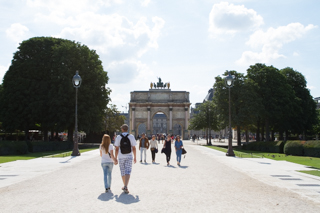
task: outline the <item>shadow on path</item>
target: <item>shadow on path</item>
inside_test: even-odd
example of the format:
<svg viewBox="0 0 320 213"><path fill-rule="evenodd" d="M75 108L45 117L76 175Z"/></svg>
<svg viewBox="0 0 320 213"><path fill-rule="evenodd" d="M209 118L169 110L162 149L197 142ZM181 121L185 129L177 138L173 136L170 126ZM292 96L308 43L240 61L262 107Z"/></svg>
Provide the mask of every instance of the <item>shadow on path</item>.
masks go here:
<svg viewBox="0 0 320 213"><path fill-rule="evenodd" d="M179 168L185 169L189 167L187 166L179 166Z"/></svg>
<svg viewBox="0 0 320 213"><path fill-rule="evenodd" d="M67 160L59 163L69 163L69 161L78 156L72 156Z"/></svg>
<svg viewBox="0 0 320 213"><path fill-rule="evenodd" d="M108 201L113 199L114 198L114 194L112 193L101 193L101 195L99 195L98 199L102 201Z"/></svg>
<svg viewBox="0 0 320 213"><path fill-rule="evenodd" d="M122 193L122 194L119 195L121 196L116 195L115 197L116 201L124 204L129 204L136 203L140 201L139 196L135 196L135 198L133 195L129 194Z"/></svg>
<svg viewBox="0 0 320 213"><path fill-rule="evenodd" d="M171 165L167 166L166 164L164 167L173 168L177 168L175 166Z"/></svg>

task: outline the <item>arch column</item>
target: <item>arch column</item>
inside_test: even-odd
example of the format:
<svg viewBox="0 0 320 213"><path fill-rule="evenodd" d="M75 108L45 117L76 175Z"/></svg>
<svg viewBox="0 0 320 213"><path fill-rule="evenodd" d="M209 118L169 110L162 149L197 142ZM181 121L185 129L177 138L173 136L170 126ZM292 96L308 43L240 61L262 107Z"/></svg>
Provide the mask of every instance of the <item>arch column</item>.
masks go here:
<svg viewBox="0 0 320 213"><path fill-rule="evenodd" d="M150 106L148 106L147 109L147 133L146 133L148 138L148 136L151 136L151 130L150 125L151 121L150 114Z"/></svg>
<svg viewBox="0 0 320 213"><path fill-rule="evenodd" d="M189 108L185 107L185 122L184 135L183 133L184 139L188 139L188 109Z"/></svg>
<svg viewBox="0 0 320 213"><path fill-rule="evenodd" d="M173 132L172 119L173 121L172 110L173 109L170 105L169 110L169 134L172 134Z"/></svg>
<svg viewBox="0 0 320 213"><path fill-rule="evenodd" d="M131 125L132 129L131 127L131 132L136 138L135 131L135 108L133 107L131 108L132 112L131 110L132 116L131 123L132 121Z"/></svg>

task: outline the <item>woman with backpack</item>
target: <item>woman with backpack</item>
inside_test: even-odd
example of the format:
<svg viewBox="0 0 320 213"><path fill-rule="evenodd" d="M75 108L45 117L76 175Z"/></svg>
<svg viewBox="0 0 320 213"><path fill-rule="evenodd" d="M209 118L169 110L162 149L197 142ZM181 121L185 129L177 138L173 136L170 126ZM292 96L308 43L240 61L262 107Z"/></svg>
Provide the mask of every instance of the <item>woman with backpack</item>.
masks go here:
<svg viewBox="0 0 320 213"><path fill-rule="evenodd" d="M113 146L111 143L110 135L104 134L99 148L100 152L101 160L101 164L103 171L104 175L104 179L105 191L106 193L110 191L111 183L111 179L112 171L115 160L113 152Z"/></svg>

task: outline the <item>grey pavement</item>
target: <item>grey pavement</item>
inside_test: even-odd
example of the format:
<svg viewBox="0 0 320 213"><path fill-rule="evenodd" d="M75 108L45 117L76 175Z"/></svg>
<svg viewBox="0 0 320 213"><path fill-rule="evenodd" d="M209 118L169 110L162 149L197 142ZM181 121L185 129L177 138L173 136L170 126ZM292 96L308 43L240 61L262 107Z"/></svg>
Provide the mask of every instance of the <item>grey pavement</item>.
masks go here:
<svg viewBox="0 0 320 213"><path fill-rule="evenodd" d="M0 212L138 212L267 212L271 211L278 212L320 212L320 178L297 172L297 170L306 170L311 169L304 166L283 161L276 161L268 159L250 159L231 157L226 157L224 153L198 145L190 141L183 141L188 154L181 160L182 167L177 167L175 159L175 153L172 153L171 166L167 168L164 154L157 154L156 164L151 164L151 152L147 154L148 164L137 163L133 166L133 170L129 185L130 194L123 194L121 190L122 184L118 165L113 167L111 193L104 193L102 169L100 165L100 158L98 150L83 153L81 157L49 158L41 158L24 161L18 161L0 164Z"/></svg>

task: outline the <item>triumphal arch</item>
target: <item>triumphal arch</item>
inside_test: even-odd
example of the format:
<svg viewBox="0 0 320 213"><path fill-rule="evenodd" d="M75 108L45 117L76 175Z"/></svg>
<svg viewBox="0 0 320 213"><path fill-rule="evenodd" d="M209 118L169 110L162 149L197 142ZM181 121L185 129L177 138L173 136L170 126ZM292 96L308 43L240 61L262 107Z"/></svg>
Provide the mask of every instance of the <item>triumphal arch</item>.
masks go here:
<svg viewBox="0 0 320 213"><path fill-rule="evenodd" d="M146 127L146 132L147 136L151 136L153 132L153 117L158 113L162 113L166 115L167 131L168 134L175 134L173 127L177 126L182 129L179 129L181 135L183 139L188 139L188 130L190 115L190 107L189 92L185 91L171 91L170 87L170 83L163 83L159 77L159 82L150 84L150 89L147 91L135 91L131 92L131 96L129 105L130 125L130 132L137 137L138 133L138 129L139 125L144 124Z"/></svg>

